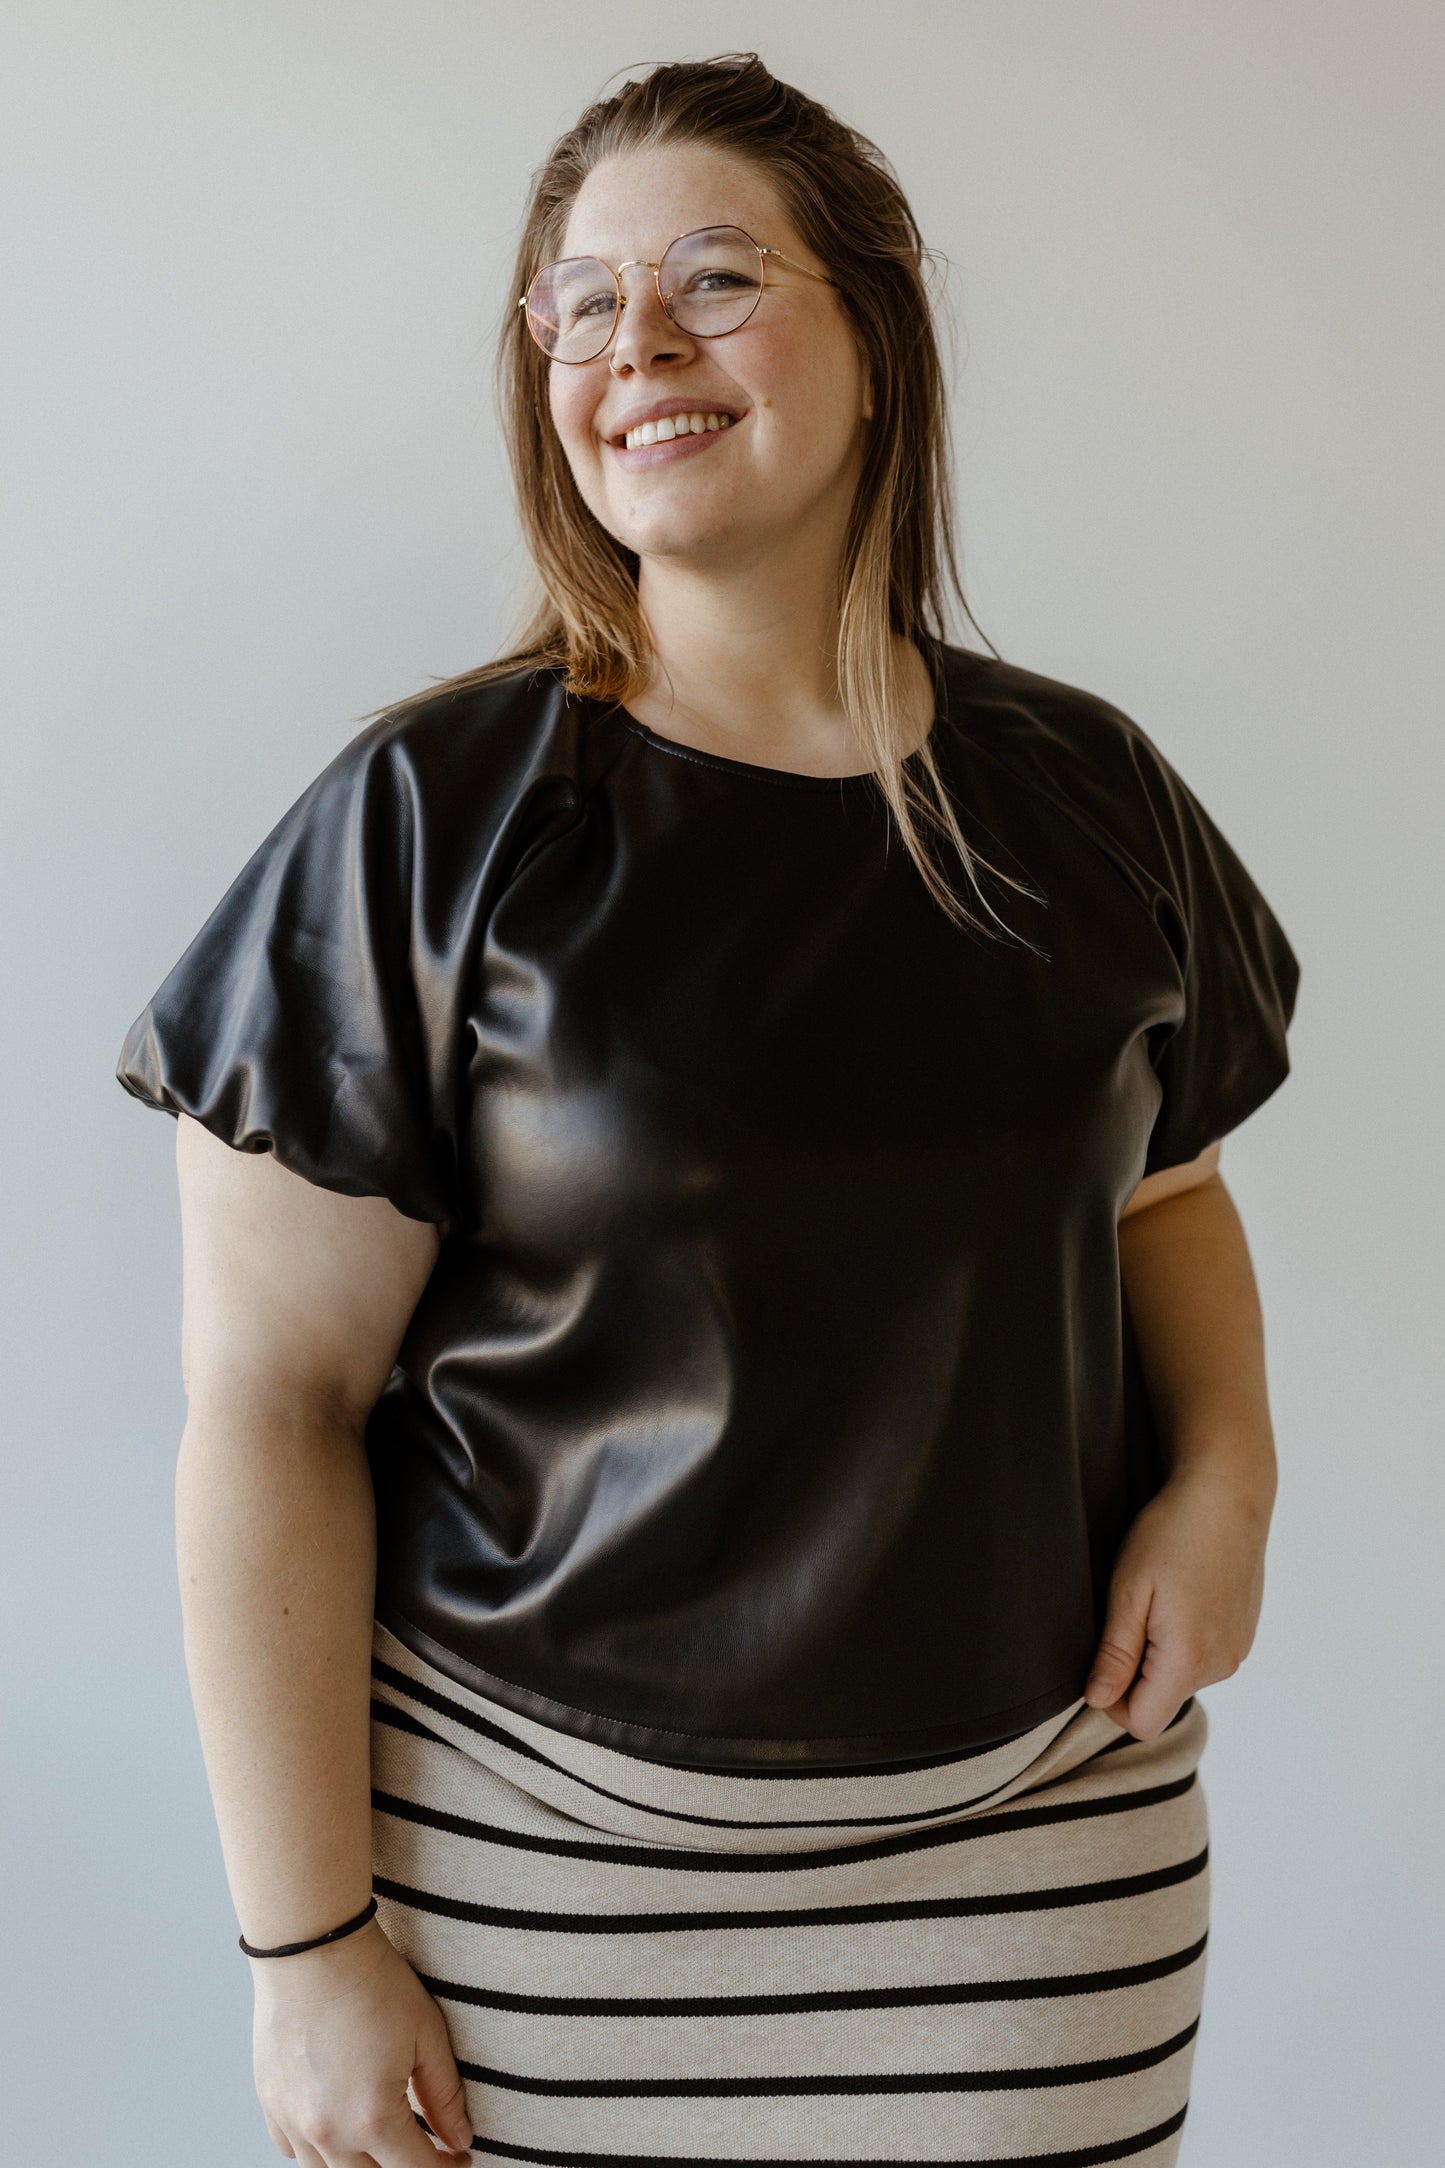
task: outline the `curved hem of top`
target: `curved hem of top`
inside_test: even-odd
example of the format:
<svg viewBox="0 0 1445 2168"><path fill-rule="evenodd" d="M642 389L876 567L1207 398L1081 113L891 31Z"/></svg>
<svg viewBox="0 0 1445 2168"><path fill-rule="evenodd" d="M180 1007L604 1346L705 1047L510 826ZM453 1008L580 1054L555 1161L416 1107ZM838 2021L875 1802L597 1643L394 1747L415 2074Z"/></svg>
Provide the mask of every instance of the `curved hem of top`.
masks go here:
<svg viewBox="0 0 1445 2168"><path fill-rule="evenodd" d="M960 1758L1005 1744L1082 1699L1082 1690L1072 1677L1015 1706L981 1716L896 1731L795 1738L696 1733L639 1724L566 1703L482 1669L440 1643L400 1612L378 1605L374 1616L418 1657L457 1684L547 1727L667 1766L713 1774L827 1774L864 1774L905 1769L918 1757L921 1761Z"/></svg>

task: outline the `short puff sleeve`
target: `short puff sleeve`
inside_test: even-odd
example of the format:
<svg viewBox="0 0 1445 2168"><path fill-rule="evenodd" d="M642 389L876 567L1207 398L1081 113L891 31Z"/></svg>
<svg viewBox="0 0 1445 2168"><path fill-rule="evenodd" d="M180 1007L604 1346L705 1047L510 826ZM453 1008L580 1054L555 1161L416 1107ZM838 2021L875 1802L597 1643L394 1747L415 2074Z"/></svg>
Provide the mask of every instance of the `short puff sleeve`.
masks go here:
<svg viewBox="0 0 1445 2168"><path fill-rule="evenodd" d="M126 1035L115 1073L127 1093L176 1117L183 1111L237 1150L271 1152L284 1166L322 1187L352 1195L382 1195L412 1219L456 1224L456 1138L446 1112L444 1014L428 1012L415 972L412 891L416 810L405 762L396 758L395 732L384 716L353 739L290 807L250 858Z"/></svg>
<svg viewBox="0 0 1445 2168"><path fill-rule="evenodd" d="M1182 993L1181 1016L1151 1033L1150 1057L1163 1091L1147 1146L1144 1175L1188 1162L1251 1115L1283 1082L1291 1069L1286 1039L1296 1004L1301 969L1290 941L1257 884L1206 809L1151 740L1137 729L1131 734L1149 808L1151 853L1159 875L1153 913L1177 961Z"/></svg>

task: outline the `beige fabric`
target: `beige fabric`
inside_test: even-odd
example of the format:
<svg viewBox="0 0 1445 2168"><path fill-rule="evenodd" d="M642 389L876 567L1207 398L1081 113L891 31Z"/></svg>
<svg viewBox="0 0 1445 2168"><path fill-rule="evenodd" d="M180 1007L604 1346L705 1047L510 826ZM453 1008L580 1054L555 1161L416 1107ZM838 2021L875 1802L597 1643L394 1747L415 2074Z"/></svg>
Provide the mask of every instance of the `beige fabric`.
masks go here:
<svg viewBox="0 0 1445 2168"><path fill-rule="evenodd" d="M712 1775L654 1764L520 1717L435 1671L376 1621L373 1660L374 1873L381 1923L441 2004L465 2084L479 2159L568 2164L763 2162L1009 2163L1009 2168L1086 2168L1114 2160L1154 2168L1178 2162L1204 1980L1209 1894L1206 1800L1197 1773L1208 1721L1196 1696L1158 1739L1141 1743L1080 1700L1013 1743L929 1767L866 1776Z"/></svg>

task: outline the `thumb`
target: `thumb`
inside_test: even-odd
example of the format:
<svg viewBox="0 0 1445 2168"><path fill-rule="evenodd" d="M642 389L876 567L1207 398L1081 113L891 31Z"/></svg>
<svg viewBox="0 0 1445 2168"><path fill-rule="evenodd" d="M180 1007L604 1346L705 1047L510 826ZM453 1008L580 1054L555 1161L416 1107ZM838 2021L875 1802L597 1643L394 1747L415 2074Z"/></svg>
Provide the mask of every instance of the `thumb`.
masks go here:
<svg viewBox="0 0 1445 2168"><path fill-rule="evenodd" d="M1094 1707L1107 1707L1121 1699L1135 1678L1147 1644L1148 1591L1121 1589L1111 1593L1103 1632L1085 1690L1085 1700Z"/></svg>
<svg viewBox="0 0 1445 2168"><path fill-rule="evenodd" d="M463 2153L471 2151L473 2133L462 2084L444 2022L438 2010L434 2023L425 2023L419 2030L412 2084L419 2104L436 2135Z"/></svg>

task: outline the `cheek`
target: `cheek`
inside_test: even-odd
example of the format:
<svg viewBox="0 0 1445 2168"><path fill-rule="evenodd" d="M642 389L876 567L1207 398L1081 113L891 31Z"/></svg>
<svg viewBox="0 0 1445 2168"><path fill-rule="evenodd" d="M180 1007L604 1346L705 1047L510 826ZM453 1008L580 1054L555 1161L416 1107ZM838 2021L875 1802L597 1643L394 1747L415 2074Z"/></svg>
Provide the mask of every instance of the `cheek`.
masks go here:
<svg viewBox="0 0 1445 2168"><path fill-rule="evenodd" d="M589 462L595 466L600 450L593 434L593 422L597 409L598 395L594 388L557 364L553 364L548 396L551 419L567 457L580 479Z"/></svg>
<svg viewBox="0 0 1445 2168"><path fill-rule="evenodd" d="M849 449L859 422L862 386L852 348L843 343L821 345L816 337L790 337L778 330L759 342L755 366L743 379L755 403L766 408L768 422L810 466L830 466Z"/></svg>

